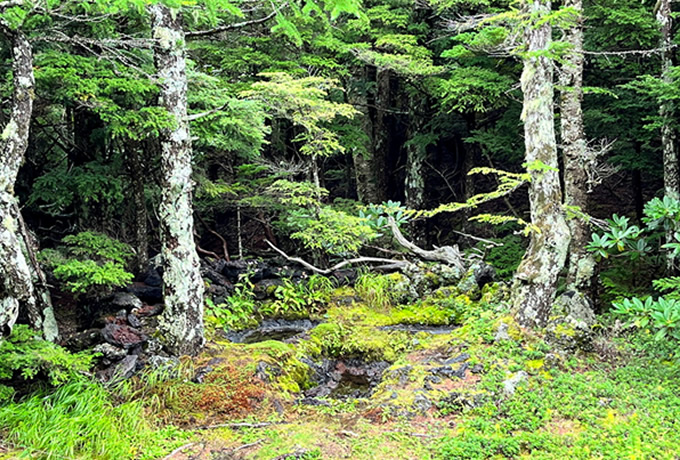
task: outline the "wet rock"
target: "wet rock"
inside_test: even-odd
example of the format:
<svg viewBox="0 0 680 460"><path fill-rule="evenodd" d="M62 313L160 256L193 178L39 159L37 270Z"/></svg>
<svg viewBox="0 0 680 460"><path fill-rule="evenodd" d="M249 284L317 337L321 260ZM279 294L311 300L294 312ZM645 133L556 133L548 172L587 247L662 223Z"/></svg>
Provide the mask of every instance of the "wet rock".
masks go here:
<svg viewBox="0 0 680 460"><path fill-rule="evenodd" d="M71 335L65 339L64 344L65 347L73 351L81 351L95 346L102 339L102 334L100 329L89 329Z"/></svg>
<svg viewBox="0 0 680 460"><path fill-rule="evenodd" d="M94 347L93 351L97 353L101 353L102 357L107 360L111 362L119 361L123 359L127 354L127 350L115 346L109 343L103 343Z"/></svg>
<svg viewBox="0 0 680 460"><path fill-rule="evenodd" d="M325 360L320 364L311 363L310 367L314 373L313 380L320 384L304 392L306 397L323 397L328 396L340 399L365 397L370 395L372 389L380 383L383 373L390 365L386 362L366 362L355 359L333 361Z"/></svg>
<svg viewBox="0 0 680 460"><path fill-rule="evenodd" d="M307 331L315 327L319 323L308 320L265 320L258 328L241 331L232 331L227 334L227 338L234 343L254 343L269 340L282 340L290 338L296 335Z"/></svg>
<svg viewBox="0 0 680 460"><path fill-rule="evenodd" d="M252 283L256 283L262 280L277 277L272 267L265 263L254 261L236 260L238 261L229 261L224 263L221 272L231 283L237 283L240 279L241 276L247 276Z"/></svg>
<svg viewBox="0 0 680 460"><path fill-rule="evenodd" d="M410 364L406 366L391 370L387 376L388 378L393 379L398 379L398 384L401 386L405 386L409 379L410 374L413 368Z"/></svg>
<svg viewBox="0 0 680 460"><path fill-rule="evenodd" d="M300 400L300 404L315 406L319 406L330 407L331 405L329 402L315 397L305 397Z"/></svg>
<svg viewBox="0 0 680 460"><path fill-rule="evenodd" d="M147 340L146 336L139 330L129 326L110 323L105 326L102 330L102 335L105 341L113 345L128 349L141 344Z"/></svg>
<svg viewBox="0 0 680 460"><path fill-rule="evenodd" d="M233 285L228 278L218 271L213 269L208 266L202 265L201 270L201 274L203 278L210 280L213 285L221 286L230 290L233 290Z"/></svg>
<svg viewBox="0 0 680 460"><path fill-rule="evenodd" d="M574 291L567 291L555 300L551 312L551 316L546 327L546 339L559 350L567 352L573 352L577 350L584 350L588 351L592 349L592 342L594 337L592 328L596 321L592 303L584 294Z"/></svg>
<svg viewBox="0 0 680 460"><path fill-rule="evenodd" d="M162 288L160 287L149 286L141 284L136 284L126 288L127 292L134 295L144 302L151 304L161 303L163 299Z"/></svg>
<svg viewBox="0 0 680 460"><path fill-rule="evenodd" d="M463 363L456 369L449 365L447 366L436 367L429 370L431 374L446 378L452 378L456 377L461 379L465 378L465 373L469 366L467 363Z"/></svg>
<svg viewBox="0 0 680 460"><path fill-rule="evenodd" d="M433 407L433 403L422 393L418 393L415 397L414 401L412 405L413 409L422 413L426 412Z"/></svg>
<svg viewBox="0 0 680 460"><path fill-rule="evenodd" d="M505 397L511 397L515 393L518 386L523 383L527 382L529 376L527 372L523 371L519 371L511 377L507 379L503 382L503 393Z"/></svg>
<svg viewBox="0 0 680 460"><path fill-rule="evenodd" d="M117 309L124 309L129 311L135 308L141 308L143 305L142 301L136 296L129 292L115 292L109 301L110 304Z"/></svg>

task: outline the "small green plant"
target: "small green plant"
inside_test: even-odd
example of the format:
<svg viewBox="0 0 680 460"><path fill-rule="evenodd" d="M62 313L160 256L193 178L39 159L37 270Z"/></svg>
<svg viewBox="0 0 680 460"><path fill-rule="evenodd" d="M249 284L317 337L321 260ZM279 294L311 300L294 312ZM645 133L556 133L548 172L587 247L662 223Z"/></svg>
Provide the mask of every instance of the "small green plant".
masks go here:
<svg viewBox="0 0 680 460"><path fill-rule="evenodd" d="M243 329L257 325L257 321L255 317L256 304L255 297L253 292L254 286L250 279L250 274L240 275L240 280L234 287L234 293L226 299L226 301L217 305L210 299L206 299L207 314L208 318L213 320L218 326L230 330L236 330Z"/></svg>
<svg viewBox="0 0 680 460"><path fill-rule="evenodd" d="M370 273L360 275L355 285L355 289L357 293L366 303L370 307L379 310L385 310L391 306L393 300L390 294L390 289L392 282L388 276L382 275L377 275Z"/></svg>
<svg viewBox="0 0 680 460"><path fill-rule="evenodd" d="M617 316L621 317L625 321L627 326L643 329L650 327L655 331L654 336L654 340L658 342L664 340L680 341L680 300L674 299L667 299L663 297L656 299L649 297L643 301L638 298L625 299L620 302L614 302L612 313Z"/></svg>
<svg viewBox="0 0 680 460"><path fill-rule="evenodd" d="M295 282L289 279L285 279L282 286L278 287L275 293L276 300L267 306L260 308L259 313L268 315L295 318L305 318L311 315L322 311L330 298L330 293L332 289L332 282L326 277L319 275L313 275L305 282Z"/></svg>
<svg viewBox="0 0 680 460"><path fill-rule="evenodd" d="M132 281L133 275L126 270L126 265L134 254L128 245L100 233L87 231L65 237L62 241L63 244L56 249L45 249L39 253L39 258L42 263L53 270L54 276L59 280L65 282L67 289L76 294L85 294L89 296L103 296L109 294L114 288L125 286Z"/></svg>
<svg viewBox="0 0 680 460"><path fill-rule="evenodd" d="M82 378L82 375L90 370L92 363L93 355L85 352L73 354L53 343L41 339L37 333L25 325L16 325L10 336L0 342L0 381L17 383L19 378L25 382L35 381L39 376L43 376L51 386L57 386L63 384L68 380ZM13 387L0 384L0 401L10 398L14 393Z"/></svg>

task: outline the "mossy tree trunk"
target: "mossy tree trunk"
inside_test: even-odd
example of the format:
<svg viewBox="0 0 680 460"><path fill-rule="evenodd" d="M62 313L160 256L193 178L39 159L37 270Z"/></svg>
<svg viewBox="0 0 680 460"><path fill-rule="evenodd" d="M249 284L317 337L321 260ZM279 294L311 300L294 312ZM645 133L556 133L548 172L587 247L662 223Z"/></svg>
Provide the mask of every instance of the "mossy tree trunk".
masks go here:
<svg viewBox="0 0 680 460"><path fill-rule="evenodd" d="M165 306L159 325L162 337L168 350L175 354L196 355L204 345L203 303L204 285L200 272L200 265L193 237L194 231L192 200L192 149L187 114L186 46L181 14L160 3L149 7L152 19L153 37L156 41L154 57L160 83L160 104L173 115L175 126L164 131L161 136L161 156L162 194L159 212L160 226L161 252L163 262L164 296Z"/></svg>
<svg viewBox="0 0 680 460"><path fill-rule="evenodd" d="M427 152L426 139L424 131L426 123L426 114L427 98L421 94L413 94L409 97L410 101L409 106L408 137L406 148L405 202L406 207L410 209L422 209L425 204L425 169L427 158ZM419 243L425 242L425 227L422 222L415 221L410 223L411 237Z"/></svg>
<svg viewBox="0 0 680 460"><path fill-rule="evenodd" d="M532 231L529 246L516 273L514 283L514 306L518 322L527 327L541 327L547 322L555 296L558 277L565 264L570 237L568 226L563 212L554 124L553 99L553 65L551 59L544 55L550 46L552 29L549 22L540 23L541 19L550 13L550 1L535 0L522 5L532 18L524 31L526 48L523 58L523 69L521 84L524 97L522 118L524 122L525 146L525 158L531 177L529 192L531 221L538 231Z"/></svg>
<svg viewBox="0 0 680 460"><path fill-rule="evenodd" d="M146 270L148 263L148 250L149 244L147 220L148 216L146 205L145 184L145 170L139 143L133 140L128 140L126 144L126 151L131 181L130 190L130 196L134 205L134 234L135 250L136 254L134 262L136 271L141 272Z"/></svg>
<svg viewBox="0 0 680 460"><path fill-rule="evenodd" d="M675 109L672 101L666 99L660 106L660 115L662 119L661 140L663 155L664 187L664 192L666 196L676 199L680 199L680 174L678 160L678 150L676 141L675 118ZM662 78L665 84L672 84L672 78L670 72L672 65L672 49L673 45L672 32L671 0L659 0L657 4L656 18L660 25L661 38L660 43L661 52ZM670 271L675 269L674 258L670 255L667 259L667 267ZM673 235L676 229L669 229L666 235L667 242L675 241Z"/></svg>
<svg viewBox="0 0 680 460"><path fill-rule="evenodd" d="M582 102L583 96L583 55L582 0L564 0L564 6L573 9L578 15L577 21L565 31L565 41L571 45L571 51L565 56L560 75L560 86L563 88L560 95L561 134L563 151L565 203L570 206L576 206L586 213L588 206L587 148L583 120ZM587 221L577 216L568 222L571 233L571 239L568 260L568 274L567 283L569 288L576 290L592 299L596 261L593 256L585 249L592 235Z"/></svg>
<svg viewBox="0 0 680 460"><path fill-rule="evenodd" d="M36 260L32 240L23 222L14 192L14 185L28 145L30 125L33 110L34 88L33 60L32 49L27 37L19 30L13 30L5 23L0 21L0 32L8 40L12 60L13 82L13 91L10 117L0 136L0 223L0 314L0 332L6 334L10 332L17 318L20 309L25 309L32 326L43 333L46 339L54 341L58 339L58 331L44 277Z"/></svg>

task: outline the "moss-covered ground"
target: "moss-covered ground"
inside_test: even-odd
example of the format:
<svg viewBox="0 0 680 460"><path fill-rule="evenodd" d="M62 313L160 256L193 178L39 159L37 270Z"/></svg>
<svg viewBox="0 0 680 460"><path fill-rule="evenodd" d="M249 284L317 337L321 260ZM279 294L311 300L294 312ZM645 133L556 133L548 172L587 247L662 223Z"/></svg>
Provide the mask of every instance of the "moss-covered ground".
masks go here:
<svg viewBox="0 0 680 460"><path fill-rule="evenodd" d="M251 344L229 343L216 333L203 354L185 365L175 376L133 381L127 391L146 404L146 417L160 427L177 427L163 451L173 459L251 458L256 459L442 459L541 458L671 459L680 457L680 383L677 364L650 353L633 352L632 337L614 337L604 325L591 353L563 354L556 351L538 333L522 330L515 324L507 309L507 288L495 284L484 288L476 301L454 288L440 288L428 297L406 306L395 302L367 301L348 287L332 294L326 309L319 314L320 325L286 343L273 340ZM357 359L388 362L381 380L365 398L315 398L312 404L303 403L304 392L315 385L311 363L325 359ZM383 328L404 323L457 326L438 334ZM496 338L500 323L507 325L505 338ZM13 458L18 451L8 449L4 458ZM509 378L518 383L508 390Z"/></svg>

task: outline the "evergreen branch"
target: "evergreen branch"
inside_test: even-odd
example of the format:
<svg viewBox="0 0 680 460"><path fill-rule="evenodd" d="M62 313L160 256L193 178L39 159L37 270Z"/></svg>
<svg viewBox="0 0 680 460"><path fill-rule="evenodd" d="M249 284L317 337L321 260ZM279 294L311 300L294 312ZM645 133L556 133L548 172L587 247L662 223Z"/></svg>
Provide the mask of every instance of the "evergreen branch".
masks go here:
<svg viewBox="0 0 680 460"><path fill-rule="evenodd" d="M227 25L211 29L196 31L186 31L186 37L203 37L215 35L225 32L264 23L275 17L280 11L288 6L288 2L286 2L277 9L275 9L269 14L261 18Z"/></svg>

